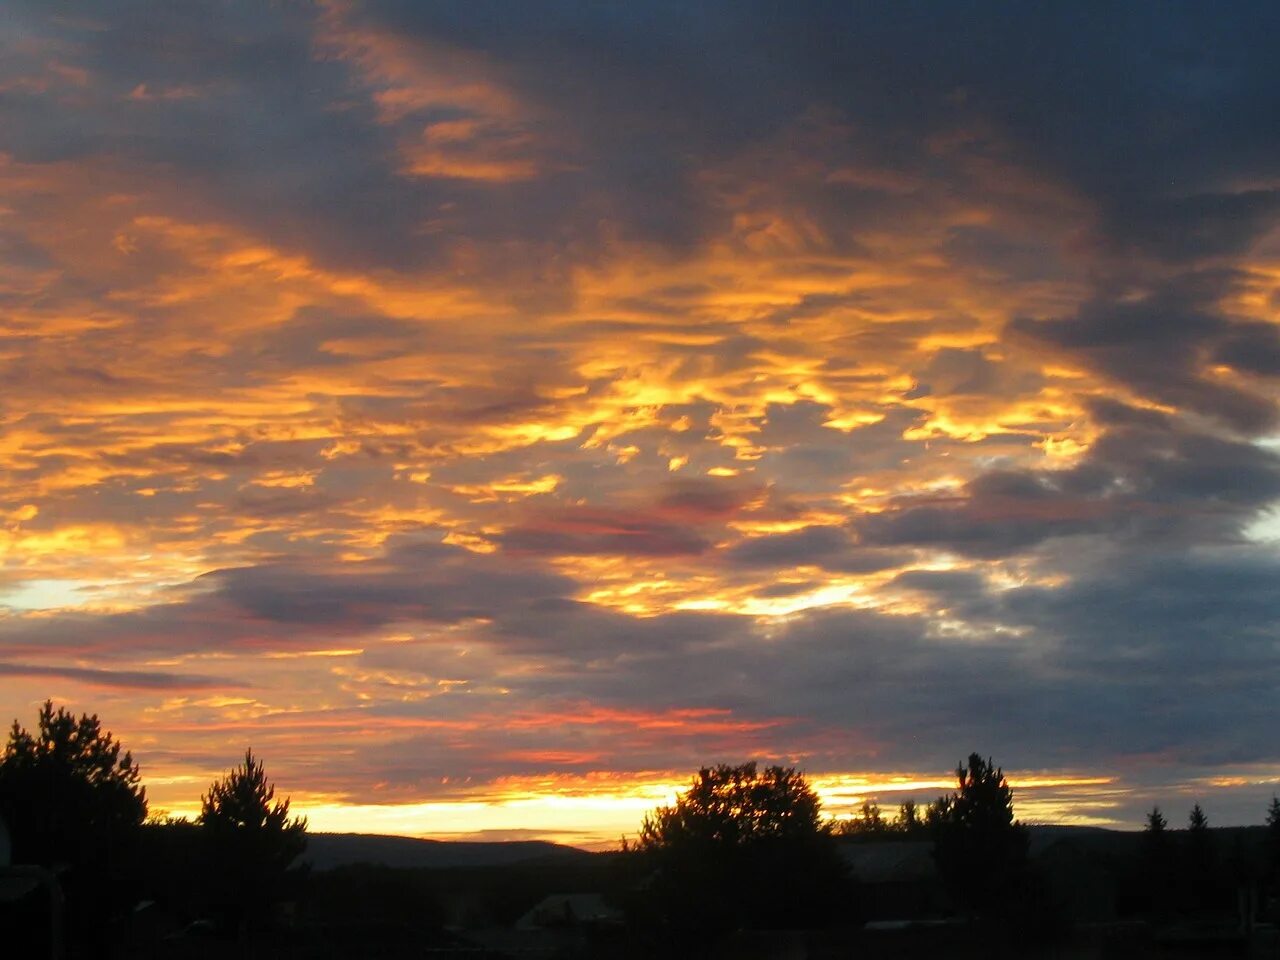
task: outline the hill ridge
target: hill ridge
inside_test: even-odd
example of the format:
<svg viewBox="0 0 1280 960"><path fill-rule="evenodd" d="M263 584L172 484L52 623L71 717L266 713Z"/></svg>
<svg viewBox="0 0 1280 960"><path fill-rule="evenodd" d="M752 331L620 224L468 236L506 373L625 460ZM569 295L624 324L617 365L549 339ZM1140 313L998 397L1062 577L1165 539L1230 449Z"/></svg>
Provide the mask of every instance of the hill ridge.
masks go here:
<svg viewBox="0 0 1280 960"><path fill-rule="evenodd" d="M499 841L445 840L385 834L333 833L309 833L307 848L297 862L319 870L360 863L400 868L426 868L503 866L536 859L568 859L591 856L586 851L545 840L503 840Z"/></svg>

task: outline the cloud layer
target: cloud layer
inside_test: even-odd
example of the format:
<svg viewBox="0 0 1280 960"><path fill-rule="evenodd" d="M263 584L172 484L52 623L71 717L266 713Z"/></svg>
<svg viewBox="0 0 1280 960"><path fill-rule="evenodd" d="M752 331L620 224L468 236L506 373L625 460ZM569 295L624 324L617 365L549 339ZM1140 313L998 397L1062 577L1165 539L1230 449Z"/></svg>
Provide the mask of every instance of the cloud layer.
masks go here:
<svg viewBox="0 0 1280 960"><path fill-rule="evenodd" d="M102 713L154 775L160 800L181 807L249 742L288 789L312 804L421 803L661 781L705 762L755 757L801 764L815 774L937 775L977 748L1010 769L1110 778L1108 788L1070 794L1080 816L1123 821L1156 794L1225 783L1268 791L1280 776L1273 695L1280 680L1273 508L1279 498L1280 253L1275 12L1270 6L1028 9L671 4L197 3L86 3L9 5L0 53L0 705L26 720L46 695ZM1248 789L1227 818L1256 819Z"/></svg>

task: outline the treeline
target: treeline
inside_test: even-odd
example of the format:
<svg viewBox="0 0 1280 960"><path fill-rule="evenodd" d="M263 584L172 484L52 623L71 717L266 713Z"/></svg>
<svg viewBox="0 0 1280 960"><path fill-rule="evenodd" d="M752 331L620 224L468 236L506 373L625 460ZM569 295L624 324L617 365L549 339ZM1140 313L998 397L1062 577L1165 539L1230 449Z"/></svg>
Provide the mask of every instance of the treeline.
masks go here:
<svg viewBox="0 0 1280 960"><path fill-rule="evenodd" d="M1151 915L1164 918L1237 902L1240 909L1247 914L1267 913L1267 901L1280 891L1280 799L1273 796L1265 815L1265 839L1260 843L1249 843L1242 831L1233 831L1227 838L1215 837L1204 809L1196 802L1188 813L1186 829L1173 831L1158 805L1147 814L1138 857L1142 892Z"/></svg>
<svg viewBox="0 0 1280 960"><path fill-rule="evenodd" d="M895 816L891 819L885 818L879 805L873 800L863 801L858 816L836 820L832 824L832 830L837 836L860 837L879 837L916 838L926 834L929 823L929 816L935 812L935 805L927 805L923 813L914 799L907 799L900 804Z"/></svg>
<svg viewBox="0 0 1280 960"><path fill-rule="evenodd" d="M1012 792L1000 767L975 752L956 768L955 788L922 808L907 800L889 818L869 799L854 819L826 820L817 794L797 769L749 764L703 767L673 804L653 809L621 851L551 878L546 867L481 870L449 874L370 867L343 868L312 877L293 865L306 843L306 821L289 815L289 799L278 799L260 760L247 750L242 763L209 785L196 819L150 819L139 767L94 715L76 716L45 702L33 732L14 722L0 765L0 814L10 829L14 862L41 866L64 897L64 923L72 955L106 957L119 953L139 899L155 899L180 920L206 922L215 935L249 944L271 931L284 901L298 901L304 918L328 938L359 920L359 935L398 924L408 945L443 933L447 917L473 916L476 923L510 923L546 883L594 882L625 913L628 956L699 955L734 932L857 927L869 892L850 865L855 844L895 839L927 842L947 914L991 934L1040 942L1051 936L1063 915L1044 869L1030 858L1030 832L1015 816ZM1257 897L1263 909L1280 876L1280 800L1272 798L1265 837L1213 834L1199 804L1191 810L1186 830L1172 831L1158 807L1150 812L1141 835L1120 835L1127 851L1106 867L1130 900L1123 913L1165 922L1206 910L1234 910L1236 896ZM35 956L46 943L24 944L22 930L10 925L9 945Z"/></svg>
<svg viewBox="0 0 1280 960"><path fill-rule="evenodd" d="M1012 793L1000 768L976 753L957 769L957 790L940 797L919 817L913 805L903 804L897 823L885 823L872 806L856 829L821 818L821 801L797 770L774 766L760 771L754 763L703 768L672 806L659 808L643 822L637 841L623 844L648 878L632 908L647 913L650 926L672 933L672 950L692 931L823 926L856 915L856 889L838 849L837 836L873 831L932 837L938 871L954 902L972 915L990 916L1028 915L1028 832L1014 817Z"/></svg>
<svg viewBox="0 0 1280 960"><path fill-rule="evenodd" d="M1076 834L1045 858L1030 857L1030 829L1015 819L1012 792L999 766L975 753L956 769L956 788L922 807L908 800L888 819L870 799L853 819L822 820L817 795L795 769L751 765L704 767L673 805L659 808L645 820L635 841L624 841L635 879L627 912L654 938L656 955L698 954L706 940L733 931L857 926L872 902L882 901L848 865L866 861L847 845L902 840L926 843L945 900L930 907L931 915L965 923L1008 955L1030 955L1046 943L1068 935L1081 910L1095 909L1104 887L1111 899L1099 918L1144 920L1150 930L1202 923L1235 931L1266 917L1280 887L1280 800L1271 800L1264 841L1258 828L1212 832L1199 804L1192 809L1186 831L1170 831L1159 809L1152 811L1143 834ZM906 883L930 884L917 874Z"/></svg>

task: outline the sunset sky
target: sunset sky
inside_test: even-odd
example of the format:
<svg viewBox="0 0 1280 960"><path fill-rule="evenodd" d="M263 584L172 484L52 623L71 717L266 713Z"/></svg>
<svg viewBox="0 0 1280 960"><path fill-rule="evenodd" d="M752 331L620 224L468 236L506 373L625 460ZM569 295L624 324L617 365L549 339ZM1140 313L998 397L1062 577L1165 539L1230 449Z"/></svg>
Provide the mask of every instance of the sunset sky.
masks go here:
<svg viewBox="0 0 1280 960"><path fill-rule="evenodd" d="M203 789L251 746L314 829L613 842L704 763L756 760L802 767L836 813L936 796L969 751L988 753L1012 776L1022 818L1135 827L1154 801L1179 825L1198 799L1214 824L1259 822L1280 781L1280 105L1277 5L585 2L6 2L0 6L0 721L32 724L43 699L98 714L139 760L154 812L194 813Z"/></svg>

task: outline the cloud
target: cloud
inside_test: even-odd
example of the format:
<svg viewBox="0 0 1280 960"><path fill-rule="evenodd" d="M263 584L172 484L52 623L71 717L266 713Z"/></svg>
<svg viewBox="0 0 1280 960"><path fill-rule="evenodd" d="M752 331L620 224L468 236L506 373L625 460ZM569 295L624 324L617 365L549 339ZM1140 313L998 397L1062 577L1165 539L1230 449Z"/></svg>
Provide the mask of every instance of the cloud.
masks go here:
<svg viewBox="0 0 1280 960"><path fill-rule="evenodd" d="M1112 220L1107 224L1107 236L1118 245L1133 247L1176 263L1197 262L1211 258L1244 254L1265 233L1274 226L1280 207L1280 193L1272 190L1247 190L1234 193L1210 193L1142 201L1130 206L1121 205L1111 213Z"/></svg>
<svg viewBox="0 0 1280 960"><path fill-rule="evenodd" d="M1247 521L1280 494L1280 463L1273 453L1253 444L1198 431L1160 413L1135 410L1109 400L1092 404L1093 418L1102 429L1086 457L1072 469L991 471L969 481L962 490L944 497L901 498L891 509L854 520L854 528L865 544L935 546L982 558L1004 556L1038 546L1051 538L1101 534L1118 540L1154 543L1182 540L1193 543L1236 539Z"/></svg>
<svg viewBox="0 0 1280 960"><path fill-rule="evenodd" d="M317 793L353 798L369 783L396 799L456 796L505 776L615 778L720 758L773 757L829 771L949 766L976 747L1015 767L1143 767L1143 782L1189 783L1231 762L1275 763L1264 738L1274 616L1262 586L1274 573L1258 521L1280 498L1275 445L1277 256L1275 12L1263 5L1145 12L1102 5L1020 9L684 4L329 2L314 5L78 3L58 12L21 0L0 48L0 574L6 593L37 594L51 606L0 615L0 703L26 704L34 684L101 697L173 785L223 765L228 738L253 738Z"/></svg>
<svg viewBox="0 0 1280 960"><path fill-rule="evenodd" d="M519 554L557 554L580 555L607 554L630 556L673 556L703 553L711 545L696 532L667 520L650 517L632 511L580 508L542 517L536 525L516 526L503 533L499 539L506 550Z"/></svg>
<svg viewBox="0 0 1280 960"><path fill-rule="evenodd" d="M1226 294L1234 278L1230 274L1212 273L1184 274L1137 299L1099 298L1083 305L1072 318L1038 320L1017 319L1010 331L1086 364L1123 387L1131 388L1144 398L1205 413L1241 430L1259 433L1275 421L1275 404L1269 397L1242 384L1215 377L1207 361L1236 340L1239 324L1219 311L1215 302ZM1254 326L1246 323L1241 331L1257 332Z"/></svg>
<svg viewBox="0 0 1280 960"><path fill-rule="evenodd" d="M859 547L846 529L826 526L809 526L793 532L752 537L741 540L723 552L722 561L731 567L780 571L790 567L815 566L832 572L849 573L867 573L899 567L910 563L914 556L911 551Z"/></svg>
<svg viewBox="0 0 1280 960"><path fill-rule="evenodd" d="M75 681L93 686L125 689L179 691L210 689L234 689L250 686L244 682L214 677L151 671L118 671L89 668L0 662L0 676L32 678L49 678Z"/></svg>

